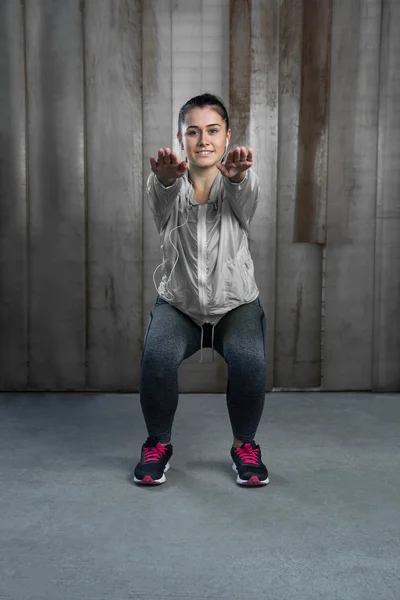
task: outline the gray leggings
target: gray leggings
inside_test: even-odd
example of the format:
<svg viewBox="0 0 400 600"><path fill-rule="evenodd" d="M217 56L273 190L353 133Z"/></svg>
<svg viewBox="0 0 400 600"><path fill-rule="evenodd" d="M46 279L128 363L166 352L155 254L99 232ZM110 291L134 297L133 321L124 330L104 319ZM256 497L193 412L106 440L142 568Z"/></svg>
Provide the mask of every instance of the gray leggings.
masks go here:
<svg viewBox="0 0 400 600"><path fill-rule="evenodd" d="M150 313L149 322L145 337L141 365L140 400L148 434L164 444L170 441L174 417L178 406L178 369L183 360L198 352L201 346L201 328L186 315L158 296ZM214 348L225 360L228 366L227 404L233 435L244 442L251 442L255 437L264 407L266 388L266 367L265 356L266 322L265 314L258 297L253 302L239 306L226 314L214 328ZM204 326L203 347L211 347L211 336L212 326L207 322ZM207 367L203 365L205 377Z"/></svg>

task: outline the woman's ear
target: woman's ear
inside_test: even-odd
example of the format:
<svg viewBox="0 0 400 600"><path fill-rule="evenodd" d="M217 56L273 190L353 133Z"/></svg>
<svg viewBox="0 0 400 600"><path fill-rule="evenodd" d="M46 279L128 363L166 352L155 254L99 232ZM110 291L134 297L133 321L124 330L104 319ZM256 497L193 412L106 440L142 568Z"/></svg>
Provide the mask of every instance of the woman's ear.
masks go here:
<svg viewBox="0 0 400 600"><path fill-rule="evenodd" d="M182 141L182 137L178 132L176 135L179 144L179 148L181 152L184 152L184 147Z"/></svg>

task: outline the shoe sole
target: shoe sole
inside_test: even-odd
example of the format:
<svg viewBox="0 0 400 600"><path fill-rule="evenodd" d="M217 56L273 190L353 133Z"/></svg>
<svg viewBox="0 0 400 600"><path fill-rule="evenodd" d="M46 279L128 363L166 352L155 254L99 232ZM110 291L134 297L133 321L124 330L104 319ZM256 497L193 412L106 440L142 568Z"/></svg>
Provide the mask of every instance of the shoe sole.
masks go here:
<svg viewBox="0 0 400 600"><path fill-rule="evenodd" d="M265 480L260 480L257 476L253 476L248 480L243 480L238 476L236 480L236 483L243 486L254 487L264 486L268 484L269 484L269 477ZM232 464L232 468L238 475L238 470L236 464Z"/></svg>
<svg viewBox="0 0 400 600"><path fill-rule="evenodd" d="M143 479L137 479L134 475L133 480L134 482L141 485L159 485L163 483L165 483L166 479L165 474L170 468L170 463L168 462L165 467L164 472L161 478L157 480L154 480L150 475L146 475Z"/></svg>
<svg viewBox="0 0 400 600"><path fill-rule="evenodd" d="M161 478L155 481L150 475L146 475L143 479L139 480L134 475L133 480L134 482L140 485L148 485L152 486L159 485L165 483L166 479L165 474L170 468L169 461L165 467L164 472ZM243 480L238 476L235 482L240 485L252 487L256 487L263 486L269 484L269 477L265 480L260 480L257 476L253 476L248 480ZM234 463L231 468L238 474L238 470Z"/></svg>

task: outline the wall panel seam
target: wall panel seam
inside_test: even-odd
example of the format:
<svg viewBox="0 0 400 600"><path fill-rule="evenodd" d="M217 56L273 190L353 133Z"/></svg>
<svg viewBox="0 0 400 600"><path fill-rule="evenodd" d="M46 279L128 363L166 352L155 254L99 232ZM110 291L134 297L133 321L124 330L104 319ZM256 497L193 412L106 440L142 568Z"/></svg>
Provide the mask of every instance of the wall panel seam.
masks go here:
<svg viewBox="0 0 400 600"><path fill-rule="evenodd" d="M375 326L377 317L376 294L377 267L376 262L378 227L377 218L378 208L377 210L379 195L379 176L380 154L380 139L381 121L380 114L381 92L382 94L381 85L382 59L383 45L383 31L384 11L383 0L381 0L380 28L379 37L378 83L377 106L377 124L376 147L375 182L375 202L374 225L373 254L373 273L372 296L372 321L371 325L372 329L371 349L371 391L375 390L379 382L379 355L380 349L379 340L376 344L375 333L376 331ZM376 370L375 365L377 368L378 376L375 377Z"/></svg>
<svg viewBox="0 0 400 600"><path fill-rule="evenodd" d="M21 0L22 16L23 38L24 71L25 87L25 187L26 209L26 244L25 248L26 258L26 301L25 305L26 317L26 347L25 351L26 363L26 386L28 390L31 386L31 320L30 311L31 289L31 275L30 252L31 239L30 238L30 188L29 165L29 101L28 78L27 51L27 45L26 41L27 37L26 24L26 4L25 0Z"/></svg>
<svg viewBox="0 0 400 600"><path fill-rule="evenodd" d="M274 268L275 272L275 277L278 272L279 260L278 252L279 222L279 206L278 208L279 196L280 169L279 152L281 135L279 103L281 84L281 15L282 6L280 5L278 9L278 26L277 59L277 95L278 99L277 114L277 141L276 182L277 182L275 199L276 207L275 229L276 233L275 254ZM278 358L277 337L276 333L277 329L277 312L276 307L279 300L278 287L275 283L274 290L274 304L275 308L274 313L274 325L273 354L272 373L273 371L273 381L276 377L276 367ZM272 385L271 392L275 389Z"/></svg>
<svg viewBox="0 0 400 600"><path fill-rule="evenodd" d="M143 74L144 70L143 68L144 54L143 50L144 40L144 0L141 0L140 6L141 32L142 31L140 48L141 54L140 60L141 68L141 79L142 117L142 138L141 142L142 154L142 212L141 210L142 218L141 253L142 267L141 271L142 275L141 298L141 335L142 353L143 351L143 346L145 331L145 317L144 313L145 301L145 277L146 273L143 264L145 256L145 221L144 217L145 209L145 169L143 168L144 156L144 128L143 124L144 118L144 87Z"/></svg>
<svg viewBox="0 0 400 600"><path fill-rule="evenodd" d="M83 134L84 146L83 150L84 170L84 231L85 241L84 248L85 290L84 294L85 298L85 354L84 358L85 364L84 387L88 388L89 367L88 363L89 359L89 199L88 166L88 146L87 123L87 104L86 81L86 61L85 28L85 0L81 0L80 8L81 12L82 55L82 74L83 96L83 105L82 109L83 115Z"/></svg>

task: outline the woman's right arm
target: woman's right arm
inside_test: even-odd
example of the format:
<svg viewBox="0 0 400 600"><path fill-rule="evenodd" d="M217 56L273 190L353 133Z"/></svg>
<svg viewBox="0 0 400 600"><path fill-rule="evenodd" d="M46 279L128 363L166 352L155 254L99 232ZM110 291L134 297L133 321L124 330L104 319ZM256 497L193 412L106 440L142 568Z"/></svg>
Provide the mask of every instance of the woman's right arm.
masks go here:
<svg viewBox="0 0 400 600"><path fill-rule="evenodd" d="M152 170L147 182L147 188L149 204L151 210L153 214L156 225L159 232L169 218L183 183L182 177L186 171L188 165L184 162L179 162L177 155L168 148L164 150L159 148L157 160L150 156L150 162Z"/></svg>

